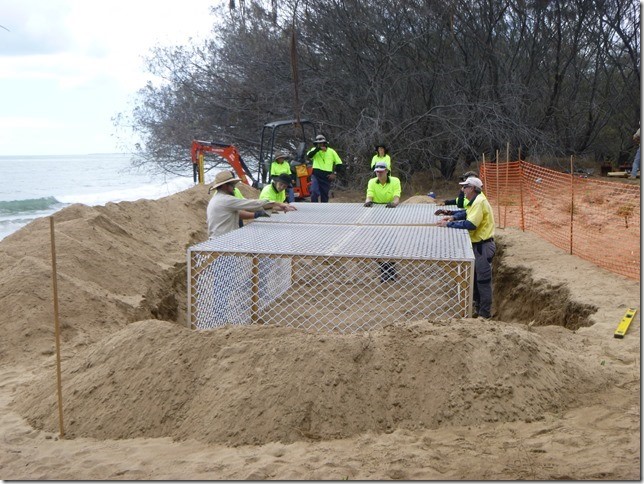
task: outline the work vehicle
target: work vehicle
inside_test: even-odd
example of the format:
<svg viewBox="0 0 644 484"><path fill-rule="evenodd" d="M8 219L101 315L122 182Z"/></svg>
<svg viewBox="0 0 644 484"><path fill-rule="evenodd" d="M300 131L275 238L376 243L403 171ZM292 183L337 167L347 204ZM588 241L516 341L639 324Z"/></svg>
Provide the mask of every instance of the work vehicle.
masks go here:
<svg viewBox="0 0 644 484"><path fill-rule="evenodd" d="M224 159L233 169L237 176L244 183L251 186L258 187L257 179L254 179L249 168L243 160L238 150L235 146L221 143L197 140L193 140L191 147L191 158L194 166L198 167L199 171L198 181L203 184L203 161L204 155L208 153L216 155Z"/></svg>
<svg viewBox="0 0 644 484"><path fill-rule="evenodd" d="M244 161L238 149L233 145L216 142L193 140L191 148L191 157L195 170L199 170L199 181L203 184L203 160L205 154L214 154L224 159L232 168L242 182L250 186L260 189L270 181L270 167L276 149L287 149L295 147L295 157L290 161L292 171L296 176L296 182L293 188L296 199L303 199L310 196L310 177L313 169L307 163L305 155L307 147L315 137L317 133L315 126L310 120L296 120L292 119L267 123L262 129L256 176ZM290 126L290 130L284 129Z"/></svg>

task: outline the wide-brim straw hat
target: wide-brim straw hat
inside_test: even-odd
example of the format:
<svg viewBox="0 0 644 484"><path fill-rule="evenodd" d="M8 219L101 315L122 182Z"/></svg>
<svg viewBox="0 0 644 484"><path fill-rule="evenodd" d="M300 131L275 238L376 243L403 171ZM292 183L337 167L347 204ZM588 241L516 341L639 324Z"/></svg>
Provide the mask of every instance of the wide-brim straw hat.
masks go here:
<svg viewBox="0 0 644 484"><path fill-rule="evenodd" d="M242 180L236 176L230 171L226 170L219 173L215 176L214 182L211 188L214 189L228 183L239 182Z"/></svg>
<svg viewBox="0 0 644 484"><path fill-rule="evenodd" d="M281 150L276 153L275 158L277 160L281 158L284 159L288 159L290 158L290 154L288 151L284 150Z"/></svg>

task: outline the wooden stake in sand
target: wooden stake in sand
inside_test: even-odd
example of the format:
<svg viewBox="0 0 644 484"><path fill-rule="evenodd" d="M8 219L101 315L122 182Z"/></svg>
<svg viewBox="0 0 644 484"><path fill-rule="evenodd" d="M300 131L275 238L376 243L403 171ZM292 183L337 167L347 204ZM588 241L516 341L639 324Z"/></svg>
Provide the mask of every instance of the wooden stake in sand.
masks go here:
<svg viewBox="0 0 644 484"><path fill-rule="evenodd" d="M501 207L499 191L499 184L500 179L499 170L499 150L496 150L496 160L495 164L496 170L496 193L497 211L497 215L496 226L501 228L501 216L500 207Z"/></svg>
<svg viewBox="0 0 644 484"><path fill-rule="evenodd" d="M571 196L570 219L570 248L569 252L572 256L573 252L573 238L574 216L574 207L575 209L574 202L574 165L573 154L570 157L570 167L571 179L570 177L571 186L570 190Z"/></svg>
<svg viewBox="0 0 644 484"><path fill-rule="evenodd" d="M62 402L61 369L60 346L60 334L59 327L57 281L56 258L54 228L54 217L50 215L51 252L52 254L52 280L53 294L54 316L56 350L57 385L58 401L60 438L64 437Z"/></svg>

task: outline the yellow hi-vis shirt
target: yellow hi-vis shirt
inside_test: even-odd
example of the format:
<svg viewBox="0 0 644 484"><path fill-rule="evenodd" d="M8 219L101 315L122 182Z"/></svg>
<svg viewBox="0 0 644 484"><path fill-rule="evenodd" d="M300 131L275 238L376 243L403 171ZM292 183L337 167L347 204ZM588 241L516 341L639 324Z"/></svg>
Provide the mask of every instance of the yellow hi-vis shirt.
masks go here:
<svg viewBox="0 0 644 484"><path fill-rule="evenodd" d="M238 198L239 199L245 199L245 198L239 189L240 188L235 187L233 193L234 197Z"/></svg>
<svg viewBox="0 0 644 484"><path fill-rule="evenodd" d="M280 192L277 191L272 183L263 188L259 195L259 199L272 201L273 202L278 202L283 203L286 198L286 190L283 190Z"/></svg>
<svg viewBox="0 0 644 484"><path fill-rule="evenodd" d="M388 182L383 185L378 181L378 178L373 178L369 180L367 190L367 197L377 204L385 204L393 201L394 197L401 197L401 184L399 178L390 176Z"/></svg>
<svg viewBox="0 0 644 484"><path fill-rule="evenodd" d="M474 243L494 237L495 229L495 225L492 207L485 196L482 192L477 194L476 198L466 207L466 219L476 226L476 230L470 230L469 233L472 243Z"/></svg>
<svg viewBox="0 0 644 484"><path fill-rule="evenodd" d="M312 168L321 170L327 172L331 173L335 171L334 168L335 165L341 165L342 161L339 156L335 150L327 146L326 151L320 150L311 158L312 162ZM315 150L313 147L306 155L309 156Z"/></svg>
<svg viewBox="0 0 644 484"><path fill-rule="evenodd" d="M371 169L373 169L376 163L379 162L384 162L386 165L388 170L391 171L391 160L390 155L387 154L383 157L381 157L377 154L373 156L371 163Z"/></svg>
<svg viewBox="0 0 644 484"><path fill-rule="evenodd" d="M270 168L270 174L273 178L281 174L285 174L291 177L291 169L290 164L286 161L281 162L273 161Z"/></svg>

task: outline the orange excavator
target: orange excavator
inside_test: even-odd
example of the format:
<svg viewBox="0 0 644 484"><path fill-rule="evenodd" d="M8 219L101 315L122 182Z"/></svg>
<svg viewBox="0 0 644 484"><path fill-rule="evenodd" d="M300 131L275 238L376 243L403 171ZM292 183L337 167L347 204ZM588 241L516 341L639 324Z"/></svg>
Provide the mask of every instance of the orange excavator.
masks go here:
<svg viewBox="0 0 644 484"><path fill-rule="evenodd" d="M214 154L224 159L233 169L237 176L244 183L250 186L258 187L258 181L252 177L251 171L243 160L240 153L235 146L221 143L197 140L193 140L191 147L191 157L195 174L195 181L199 181L199 183L204 183L204 176L203 171L205 154Z"/></svg>
<svg viewBox="0 0 644 484"><path fill-rule="evenodd" d="M292 172L296 174L296 182L293 188L296 199L304 199L310 196L310 178L312 171L311 166L306 163L305 152L306 148L315 137L317 133L314 123L308 120L285 120L268 123L263 127L260 144L260 151L257 166L257 175L254 177L250 169L235 146L222 143L197 140L193 140L191 148L191 157L193 165L195 182L204 183L204 175L203 171L205 154L214 154L225 160L244 183L255 188L261 188L270 182L270 167L277 142L281 146L293 146L297 145L294 158L290 163ZM279 130L285 127L292 127L285 134L285 130Z"/></svg>

